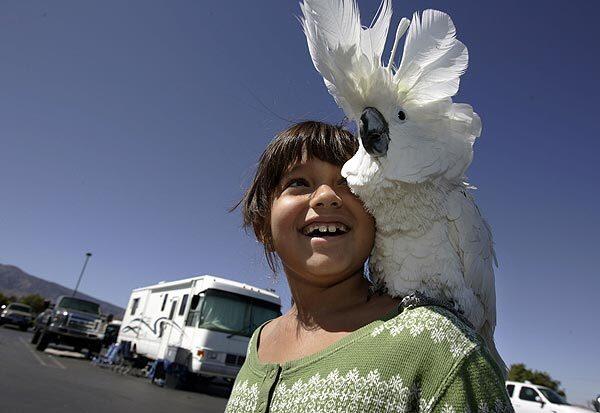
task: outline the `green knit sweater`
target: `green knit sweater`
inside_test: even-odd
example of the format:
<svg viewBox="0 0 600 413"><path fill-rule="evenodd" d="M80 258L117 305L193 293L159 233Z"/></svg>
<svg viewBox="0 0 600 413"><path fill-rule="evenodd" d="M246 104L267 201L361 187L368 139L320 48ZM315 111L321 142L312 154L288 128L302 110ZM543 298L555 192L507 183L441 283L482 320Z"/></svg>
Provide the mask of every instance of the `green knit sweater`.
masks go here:
<svg viewBox="0 0 600 413"><path fill-rule="evenodd" d="M263 363L257 357L257 340L264 325L255 331L249 343L246 361L237 377L225 413L269 412L273 413L398 412L441 412L445 413L474 412L513 412L499 368L492 359L481 339L473 330L445 308L434 306L422 306L390 314L351 333L329 347L315 354L279 365Z"/></svg>

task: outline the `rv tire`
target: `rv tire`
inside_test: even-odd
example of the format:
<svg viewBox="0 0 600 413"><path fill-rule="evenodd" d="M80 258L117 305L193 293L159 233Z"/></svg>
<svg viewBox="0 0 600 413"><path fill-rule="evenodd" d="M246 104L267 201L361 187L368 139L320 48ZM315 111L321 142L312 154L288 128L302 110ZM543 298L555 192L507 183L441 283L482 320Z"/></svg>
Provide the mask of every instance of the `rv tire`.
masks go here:
<svg viewBox="0 0 600 413"><path fill-rule="evenodd" d="M189 388L190 380L191 378L189 372L186 371L180 368L170 368L165 371L165 387L173 389L181 390L185 390Z"/></svg>

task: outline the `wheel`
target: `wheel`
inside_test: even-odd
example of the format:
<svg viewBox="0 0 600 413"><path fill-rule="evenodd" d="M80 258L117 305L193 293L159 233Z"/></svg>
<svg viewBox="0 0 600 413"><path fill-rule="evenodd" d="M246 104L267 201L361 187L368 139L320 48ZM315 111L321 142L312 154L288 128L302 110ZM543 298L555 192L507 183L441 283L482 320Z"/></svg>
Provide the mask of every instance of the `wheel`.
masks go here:
<svg viewBox="0 0 600 413"><path fill-rule="evenodd" d="M31 344L37 344L38 341L40 336L40 331L36 329L33 334L31 338Z"/></svg>
<svg viewBox="0 0 600 413"><path fill-rule="evenodd" d="M165 387L173 389L182 390L188 389L190 382L189 384L188 375L190 374L179 366L170 366L165 372Z"/></svg>
<svg viewBox="0 0 600 413"><path fill-rule="evenodd" d="M26 325L21 325L20 328L21 331L26 331L28 330L28 326Z"/></svg>
<svg viewBox="0 0 600 413"><path fill-rule="evenodd" d="M39 339L36 346L36 350L40 351L44 351L47 347L49 343L49 335L45 332L41 332L40 335Z"/></svg>
<svg viewBox="0 0 600 413"><path fill-rule="evenodd" d="M90 351L95 354L99 354L101 352L102 348L102 342L100 341L97 341L90 343L89 348Z"/></svg>
<svg viewBox="0 0 600 413"><path fill-rule="evenodd" d="M101 341L90 341L85 347L87 348L87 352L86 356L90 359L100 354L102 348L101 345L102 345Z"/></svg>

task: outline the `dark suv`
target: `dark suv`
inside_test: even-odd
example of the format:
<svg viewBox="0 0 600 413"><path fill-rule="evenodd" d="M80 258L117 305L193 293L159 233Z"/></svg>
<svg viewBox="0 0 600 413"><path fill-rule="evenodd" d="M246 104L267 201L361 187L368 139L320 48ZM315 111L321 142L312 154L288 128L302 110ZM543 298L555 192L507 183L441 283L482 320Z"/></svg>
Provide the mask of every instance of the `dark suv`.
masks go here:
<svg viewBox="0 0 600 413"><path fill-rule="evenodd" d="M78 352L85 348L89 354L99 353L101 349L104 327L99 305L93 302L69 296L59 296L54 306L51 305L35 319L34 332L31 342L36 345L36 350L43 351L50 344L62 344L72 346Z"/></svg>
<svg viewBox="0 0 600 413"><path fill-rule="evenodd" d="M19 303L11 303L5 306L3 305L0 309L0 325L4 324L8 324L17 325L21 330L26 331L30 325L32 321L32 311L31 307L25 304Z"/></svg>

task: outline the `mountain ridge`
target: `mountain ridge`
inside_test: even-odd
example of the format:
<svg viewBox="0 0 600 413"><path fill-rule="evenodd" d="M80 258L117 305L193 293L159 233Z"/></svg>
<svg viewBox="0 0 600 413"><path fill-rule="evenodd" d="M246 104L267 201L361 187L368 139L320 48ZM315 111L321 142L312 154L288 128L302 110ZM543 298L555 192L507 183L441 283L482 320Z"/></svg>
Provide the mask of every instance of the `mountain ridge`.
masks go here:
<svg viewBox="0 0 600 413"><path fill-rule="evenodd" d="M0 264L0 292L7 296L13 295L17 296L21 296L29 294L38 294L49 300L54 300L61 295L71 295L73 290L57 283L46 280L27 273L18 267L13 265L5 264ZM113 314L115 318L120 319L124 313L125 309L111 303L101 300L78 291L77 297L89 300L98 303L103 314Z"/></svg>

